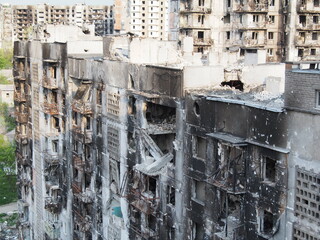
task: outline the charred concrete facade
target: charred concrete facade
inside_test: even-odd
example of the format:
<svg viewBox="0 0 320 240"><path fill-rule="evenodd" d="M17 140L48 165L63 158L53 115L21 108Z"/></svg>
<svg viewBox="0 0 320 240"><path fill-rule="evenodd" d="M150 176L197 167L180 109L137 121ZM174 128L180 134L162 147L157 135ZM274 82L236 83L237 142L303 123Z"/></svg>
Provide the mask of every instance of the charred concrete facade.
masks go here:
<svg viewBox="0 0 320 240"><path fill-rule="evenodd" d="M223 70L201 67L158 64L134 63L132 50L128 59L119 59L120 54L114 56L111 51L110 38L105 38L103 54L77 54L71 51L70 43L16 42L14 55L15 99L17 122L17 160L19 175L19 195L21 239L220 239L305 239L306 234L315 238L319 232L318 222L319 174L318 168L319 150L313 144L319 141L319 103L318 70L305 70L297 64L288 64L284 105L281 98L258 100L254 92L236 92L226 89L206 89L202 79L189 80L199 72L212 73L208 79L212 82L222 83L224 77ZM298 97L293 97L297 88L299 92Z"/></svg>

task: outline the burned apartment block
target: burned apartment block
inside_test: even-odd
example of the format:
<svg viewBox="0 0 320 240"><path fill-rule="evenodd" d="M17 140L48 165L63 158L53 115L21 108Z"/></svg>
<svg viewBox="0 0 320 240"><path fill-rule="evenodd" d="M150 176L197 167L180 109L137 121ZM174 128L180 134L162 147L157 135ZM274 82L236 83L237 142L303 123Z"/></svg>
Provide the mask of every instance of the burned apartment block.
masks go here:
<svg viewBox="0 0 320 240"><path fill-rule="evenodd" d="M122 37L107 37L103 39L103 49L99 52L74 51L76 42L56 43L33 41L15 43L14 58L15 98L17 128L16 132L20 223L20 239L122 239L169 239L211 240L230 239L316 239L320 230L318 226L319 204L319 152L314 143L319 141L319 68L309 63L287 63L285 90L279 93L279 85L273 88L269 70L264 77L260 68L256 68L256 76L267 83L243 91L220 85L224 80L224 68L215 66L198 66L182 65L178 56L175 64L161 57L168 50L161 45L162 51L153 55L142 54L137 49L147 52L156 45L156 41Z"/></svg>

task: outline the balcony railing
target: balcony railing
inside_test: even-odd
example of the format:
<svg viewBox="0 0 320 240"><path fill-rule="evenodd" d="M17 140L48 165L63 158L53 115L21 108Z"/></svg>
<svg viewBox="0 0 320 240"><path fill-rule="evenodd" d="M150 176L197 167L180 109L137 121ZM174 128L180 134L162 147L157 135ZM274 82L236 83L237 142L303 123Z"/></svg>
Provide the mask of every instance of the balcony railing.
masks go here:
<svg viewBox="0 0 320 240"><path fill-rule="evenodd" d="M54 165L60 164L59 163L60 159L58 153L56 153L49 151L44 151L43 153L45 161L49 164Z"/></svg>
<svg viewBox="0 0 320 240"><path fill-rule="evenodd" d="M92 104L90 102L86 102L74 101L72 105L72 110L76 112L78 112L85 115L87 114L91 114L93 113Z"/></svg>
<svg viewBox="0 0 320 240"><path fill-rule="evenodd" d="M45 76L44 75L42 83L43 87L50 89L57 89L58 87L57 79L56 78L52 78Z"/></svg>
<svg viewBox="0 0 320 240"><path fill-rule="evenodd" d="M16 91L14 94L14 101L19 102L25 102L26 100L26 94L19 91Z"/></svg>
<svg viewBox="0 0 320 240"><path fill-rule="evenodd" d="M57 103L51 103L45 102L42 104L42 108L43 112L44 112L51 115L58 115L59 113L59 108Z"/></svg>
<svg viewBox="0 0 320 240"><path fill-rule="evenodd" d="M17 112L16 115L16 121L19 123L27 123L28 121L29 114L27 113L21 113Z"/></svg>

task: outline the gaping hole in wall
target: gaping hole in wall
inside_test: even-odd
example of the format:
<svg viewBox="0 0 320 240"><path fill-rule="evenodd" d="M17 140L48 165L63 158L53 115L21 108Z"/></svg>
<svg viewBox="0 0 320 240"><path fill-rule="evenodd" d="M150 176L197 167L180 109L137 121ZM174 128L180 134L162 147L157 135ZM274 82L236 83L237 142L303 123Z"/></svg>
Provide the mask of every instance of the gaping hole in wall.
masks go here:
<svg viewBox="0 0 320 240"><path fill-rule="evenodd" d="M159 147L163 154L166 154L170 152L173 153L173 142L175 138L175 134L159 134L157 135L150 135L150 136L154 141L158 147Z"/></svg>
<svg viewBox="0 0 320 240"><path fill-rule="evenodd" d="M262 226L262 230L264 234L268 234L268 235L272 234L274 225L274 215L270 212L266 210L265 209L263 213Z"/></svg>
<svg viewBox="0 0 320 240"><path fill-rule="evenodd" d="M152 103L149 102L147 103L146 118L148 122L148 123L159 124L175 124L176 120L176 113L175 108L170 107Z"/></svg>
<svg viewBox="0 0 320 240"><path fill-rule="evenodd" d="M136 104L135 106L136 102L136 98L133 96L129 96L128 103L128 114L131 115L135 115L136 111Z"/></svg>
<svg viewBox="0 0 320 240"><path fill-rule="evenodd" d="M230 80L232 81L223 82L222 81L221 86L228 86L232 88L238 89L238 90L242 91L244 90L243 86L244 88L244 84L239 80Z"/></svg>
<svg viewBox="0 0 320 240"><path fill-rule="evenodd" d="M167 186L167 204L170 204L174 206L175 204L175 188L171 187L172 186Z"/></svg>
<svg viewBox="0 0 320 240"><path fill-rule="evenodd" d="M134 152L135 152L136 147L136 143L134 138L134 134L130 132L128 132L128 145L129 151Z"/></svg>
<svg viewBox="0 0 320 240"><path fill-rule="evenodd" d="M268 157L264 157L264 180L266 181L275 182L276 178L276 162L275 160Z"/></svg>
<svg viewBox="0 0 320 240"><path fill-rule="evenodd" d="M207 140L204 138L197 136L192 136L192 148L193 156L202 159L206 159L207 145Z"/></svg>
<svg viewBox="0 0 320 240"><path fill-rule="evenodd" d="M192 179L191 188L191 196L192 198L201 202L204 203L206 196L205 186L205 182L196 180L197 179Z"/></svg>
<svg viewBox="0 0 320 240"><path fill-rule="evenodd" d="M135 89L135 84L132 74L129 74L129 78L128 87L130 89Z"/></svg>
<svg viewBox="0 0 320 240"><path fill-rule="evenodd" d="M154 231L156 231L157 222L157 218L154 216L150 214L150 215L147 216L147 224L148 228Z"/></svg>
<svg viewBox="0 0 320 240"><path fill-rule="evenodd" d="M146 183L147 187L147 191L153 195L155 196L156 195L157 185L157 179L152 177L147 176L146 178L147 182Z"/></svg>
<svg viewBox="0 0 320 240"><path fill-rule="evenodd" d="M195 240L202 240L204 236L204 228L202 224L194 222L192 222L192 239Z"/></svg>
<svg viewBox="0 0 320 240"><path fill-rule="evenodd" d="M194 113L198 116L200 115L200 107L198 103L196 102L194 102L193 109Z"/></svg>

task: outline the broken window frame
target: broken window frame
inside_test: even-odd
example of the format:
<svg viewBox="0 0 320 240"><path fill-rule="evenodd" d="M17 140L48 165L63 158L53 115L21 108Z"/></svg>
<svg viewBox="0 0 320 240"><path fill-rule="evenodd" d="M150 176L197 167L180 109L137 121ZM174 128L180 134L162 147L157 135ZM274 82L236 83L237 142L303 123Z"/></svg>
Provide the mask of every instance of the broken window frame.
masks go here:
<svg viewBox="0 0 320 240"><path fill-rule="evenodd" d="M195 179L191 179L191 199L192 199L199 203L204 204L206 196L206 191L205 193L206 187L206 183L204 181L200 181Z"/></svg>
<svg viewBox="0 0 320 240"><path fill-rule="evenodd" d="M275 214L271 212L271 211L267 209L262 209L264 210L260 210L260 233L267 236L271 236L274 234L275 220ZM267 222L266 220L268 220L268 228L266 228ZM270 226L269 227L270 223L269 223L270 221L272 225Z"/></svg>
<svg viewBox="0 0 320 240"><path fill-rule="evenodd" d="M193 157L204 160L206 159L207 151L207 139L203 137L195 135L193 135L192 138L192 149ZM202 139L201 140L201 141L198 140Z"/></svg>
<svg viewBox="0 0 320 240"><path fill-rule="evenodd" d="M316 90L316 108L319 109L320 109L320 90Z"/></svg>
<svg viewBox="0 0 320 240"><path fill-rule="evenodd" d="M273 185L276 181L277 177L277 161L274 159L267 156L262 156L262 166L261 171L262 169L262 175L261 175L264 182L268 183L272 183ZM273 172L272 176L269 175L270 169L270 163L272 160L273 167L272 172Z"/></svg>
<svg viewBox="0 0 320 240"><path fill-rule="evenodd" d="M171 205L175 206L175 188L174 188L171 186L167 186L167 204L171 204Z"/></svg>

